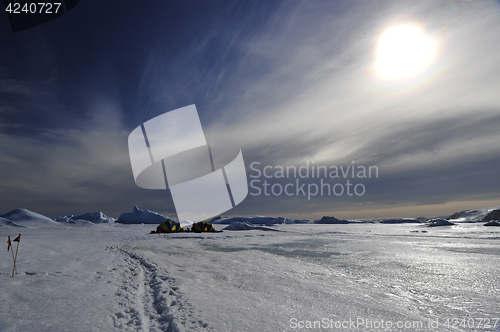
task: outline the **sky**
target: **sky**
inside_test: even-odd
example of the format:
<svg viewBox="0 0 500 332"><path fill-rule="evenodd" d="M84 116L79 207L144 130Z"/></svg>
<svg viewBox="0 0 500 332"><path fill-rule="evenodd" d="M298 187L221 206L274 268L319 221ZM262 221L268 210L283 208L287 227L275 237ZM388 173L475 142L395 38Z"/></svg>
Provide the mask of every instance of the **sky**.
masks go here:
<svg viewBox="0 0 500 332"><path fill-rule="evenodd" d="M500 92L500 2L491 0L365 1L172 1L84 0L60 18L30 29L13 33L6 15L0 17L0 213L23 207L52 217L101 211L114 218L136 206L176 217L176 212L169 191L141 189L134 183L126 140L131 131L146 121L171 110L195 104L208 141L227 141L241 148L250 184L248 198L224 215L268 215L312 220L325 215L361 219L397 217L445 216L461 210L500 205ZM433 46L432 61L412 77L388 78L375 71L381 38L392 26L418 26ZM331 187L344 188L343 195L307 195L308 185L313 192L322 179L297 177L281 178L275 176L280 167L313 165L339 168L376 166L377 177L323 178ZM347 180L358 188L357 194L347 195ZM273 195L287 184L293 195ZM264 180L269 183L268 196L264 194ZM268 166L267 177L257 173ZM304 183L305 195L296 190Z"/></svg>

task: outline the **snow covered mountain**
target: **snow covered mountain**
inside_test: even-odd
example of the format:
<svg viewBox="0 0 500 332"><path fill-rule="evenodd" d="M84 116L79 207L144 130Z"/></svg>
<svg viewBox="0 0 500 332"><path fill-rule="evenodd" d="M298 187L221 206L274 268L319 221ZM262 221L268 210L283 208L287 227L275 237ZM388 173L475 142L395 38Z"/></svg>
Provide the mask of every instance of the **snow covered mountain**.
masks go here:
<svg viewBox="0 0 500 332"><path fill-rule="evenodd" d="M483 219L485 221L496 221L500 220L500 212L499 208L488 213Z"/></svg>
<svg viewBox="0 0 500 332"><path fill-rule="evenodd" d="M53 225L57 223L55 221L43 215L30 211L26 209L16 209L7 213L0 215L0 217L11 221L19 225L26 226L49 225Z"/></svg>
<svg viewBox="0 0 500 332"><path fill-rule="evenodd" d="M449 217L447 219L453 222L479 222L483 221L486 216L493 211L496 210L500 209L500 206L496 206L498 207L480 208L481 209L466 210L455 213Z"/></svg>
<svg viewBox="0 0 500 332"><path fill-rule="evenodd" d="M132 213L124 213L119 216L118 220L114 221L117 223L128 224L159 224L166 221L172 220L176 219L166 216L147 210L141 210L135 205Z"/></svg>

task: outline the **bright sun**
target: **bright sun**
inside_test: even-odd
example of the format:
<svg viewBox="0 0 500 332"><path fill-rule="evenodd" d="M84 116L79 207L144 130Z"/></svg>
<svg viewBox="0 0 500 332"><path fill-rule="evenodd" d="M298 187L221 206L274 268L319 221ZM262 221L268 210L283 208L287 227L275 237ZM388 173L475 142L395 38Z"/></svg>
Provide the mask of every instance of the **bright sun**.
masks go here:
<svg viewBox="0 0 500 332"><path fill-rule="evenodd" d="M381 34L376 47L375 56L375 71L380 78L394 80L399 80L412 78L422 73L431 66L436 54L436 43L431 37L427 35L423 29L416 25L410 24L403 24L390 27Z"/></svg>

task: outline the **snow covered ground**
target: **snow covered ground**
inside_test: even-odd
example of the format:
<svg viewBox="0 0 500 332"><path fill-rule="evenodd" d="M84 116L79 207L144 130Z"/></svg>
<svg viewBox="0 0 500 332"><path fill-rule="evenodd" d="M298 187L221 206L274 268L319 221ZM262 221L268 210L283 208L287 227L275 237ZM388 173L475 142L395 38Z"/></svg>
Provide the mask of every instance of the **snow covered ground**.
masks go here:
<svg viewBox="0 0 500 332"><path fill-rule="evenodd" d="M155 225L96 224L84 225L61 223L46 223L34 229L0 225L0 238L14 237L22 233L17 265L19 274L11 279L12 255L4 249L0 262L0 331L322 331L500 331L500 277L500 227L485 227L481 224L471 223L440 227L428 227L423 224L345 224L341 225L285 224L256 229L207 234L148 234ZM228 225L215 225L218 230Z"/></svg>

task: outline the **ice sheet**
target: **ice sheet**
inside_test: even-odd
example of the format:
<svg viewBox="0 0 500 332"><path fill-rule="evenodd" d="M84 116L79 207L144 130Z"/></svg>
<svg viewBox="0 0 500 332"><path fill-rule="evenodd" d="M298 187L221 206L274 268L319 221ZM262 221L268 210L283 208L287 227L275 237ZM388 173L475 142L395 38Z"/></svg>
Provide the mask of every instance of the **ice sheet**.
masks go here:
<svg viewBox="0 0 500 332"><path fill-rule="evenodd" d="M353 321L366 323L395 322L422 322L422 331L466 331L481 330L500 331L498 322L495 329L482 328L446 327L446 319L477 319L491 319L499 316L500 229L474 224L430 228L414 224L391 225L371 224L327 225L278 225L275 232L256 229L207 234L148 234L154 227L150 225L106 225L80 226L63 224L24 230L18 256L18 275L11 279L12 258L6 250L0 263L0 331L15 331L297 331L302 324L318 322L332 324ZM5 226L0 229L0 238L17 235L19 228ZM317 330L360 331L366 330L361 324L355 328L312 329ZM429 320L441 323L438 329L428 328ZM394 328L373 330L398 331Z"/></svg>

